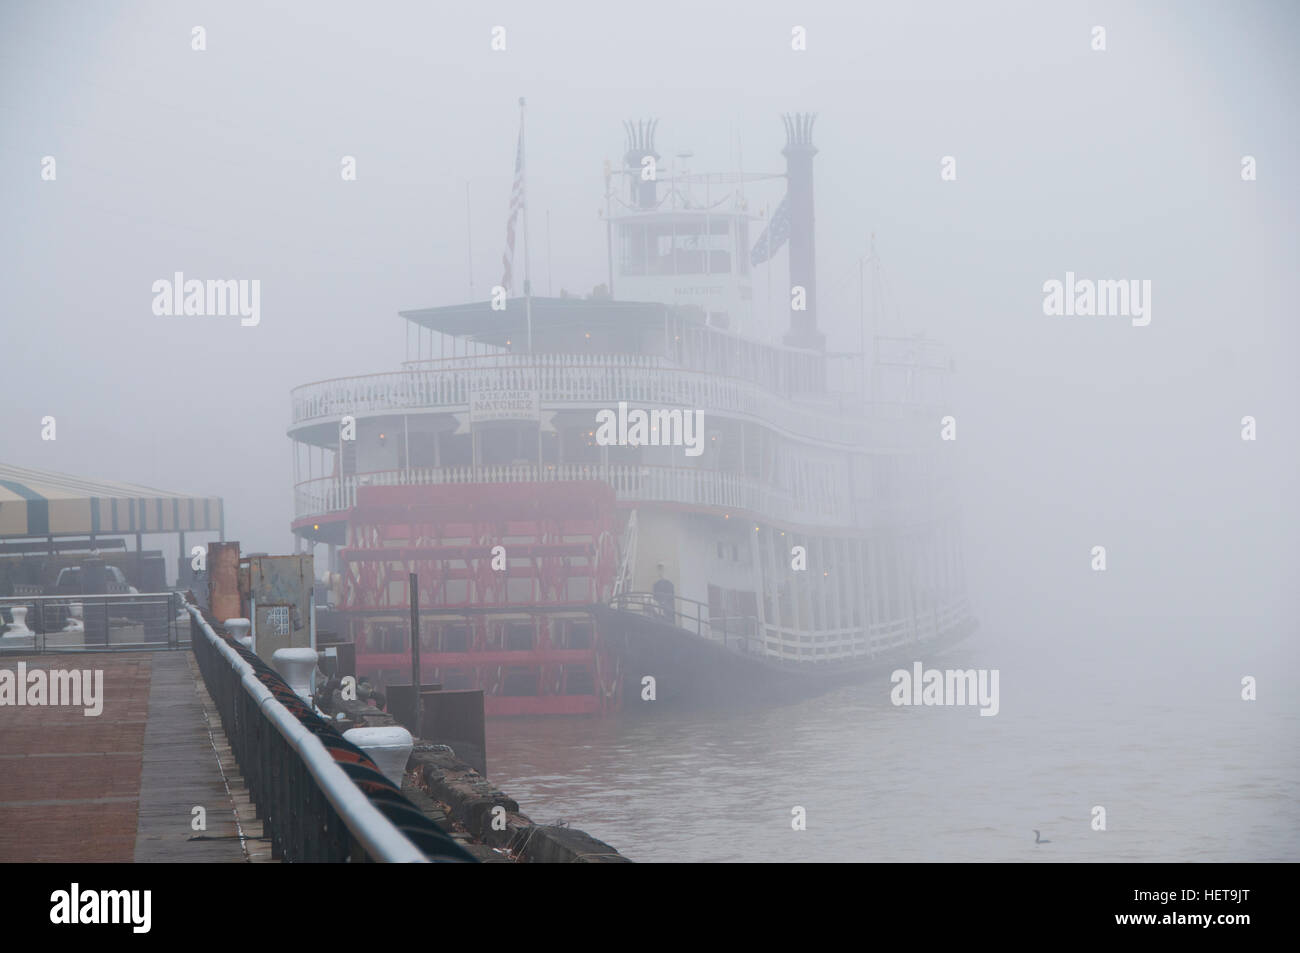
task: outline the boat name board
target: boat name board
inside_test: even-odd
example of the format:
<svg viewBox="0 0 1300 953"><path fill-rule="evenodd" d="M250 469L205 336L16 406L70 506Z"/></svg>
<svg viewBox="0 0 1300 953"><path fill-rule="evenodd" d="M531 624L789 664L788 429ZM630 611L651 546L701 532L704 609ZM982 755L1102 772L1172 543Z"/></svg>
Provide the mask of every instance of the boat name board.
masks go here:
<svg viewBox="0 0 1300 953"><path fill-rule="evenodd" d="M492 389L490 390L472 390L470 394L469 409L469 420L470 424L494 421L538 421L541 417L540 393L534 389Z"/></svg>
<svg viewBox="0 0 1300 953"><path fill-rule="evenodd" d="M472 427L479 424L495 422L537 422L543 431L553 432L555 411L542 412L541 407L540 391L536 389L471 389L469 396L469 412L454 414L457 424L456 434L469 433Z"/></svg>

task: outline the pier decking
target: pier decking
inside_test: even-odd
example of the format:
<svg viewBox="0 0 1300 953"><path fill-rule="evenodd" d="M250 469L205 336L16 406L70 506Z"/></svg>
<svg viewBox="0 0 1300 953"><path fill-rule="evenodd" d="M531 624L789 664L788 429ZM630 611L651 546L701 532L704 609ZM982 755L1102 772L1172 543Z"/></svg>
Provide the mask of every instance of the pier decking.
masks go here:
<svg viewBox="0 0 1300 953"><path fill-rule="evenodd" d="M188 650L75 655L3 656L0 666L14 671L21 661L29 668L103 670L103 712L95 717L84 716L82 707L0 706L0 862L237 862L270 858L263 841L247 839L261 834L214 709ZM206 830L192 830L192 810L197 806L205 809Z"/></svg>

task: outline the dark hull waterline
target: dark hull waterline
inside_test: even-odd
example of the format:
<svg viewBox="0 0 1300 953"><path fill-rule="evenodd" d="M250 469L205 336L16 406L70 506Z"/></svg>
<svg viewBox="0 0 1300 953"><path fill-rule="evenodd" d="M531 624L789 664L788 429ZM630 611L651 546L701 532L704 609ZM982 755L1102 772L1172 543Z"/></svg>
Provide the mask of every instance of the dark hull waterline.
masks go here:
<svg viewBox="0 0 1300 953"><path fill-rule="evenodd" d="M928 639L907 643L871 657L821 662L786 662L728 647L652 617L597 606L595 613L609 646L620 660L624 682L624 712L660 709L760 707L786 703L813 696L849 684L858 683L929 658L963 640L978 626L974 618ZM654 677L655 701L643 701L643 677Z"/></svg>

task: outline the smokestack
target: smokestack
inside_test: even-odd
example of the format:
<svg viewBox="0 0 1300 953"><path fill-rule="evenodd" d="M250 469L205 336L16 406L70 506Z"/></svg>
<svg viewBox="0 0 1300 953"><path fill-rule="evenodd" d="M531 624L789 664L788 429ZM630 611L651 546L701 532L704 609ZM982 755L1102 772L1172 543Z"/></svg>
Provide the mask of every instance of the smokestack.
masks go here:
<svg viewBox="0 0 1300 953"><path fill-rule="evenodd" d="M630 182L630 194L631 202L641 209L652 209L657 205L656 175L654 179L646 180L642 179L643 160L647 156L652 156L656 163L656 172L659 155L654 148L654 135L658 120L653 119L646 121L625 121L624 126L627 139L627 146L623 164L634 172Z"/></svg>
<svg viewBox="0 0 1300 953"><path fill-rule="evenodd" d="M787 138L783 154L787 160L788 198L790 219L789 248L789 269L791 286L801 286L805 289L804 310L796 310L792 293L790 329L783 339L788 346L824 350L826 337L817 328L816 290L815 218L813 180L813 158L818 151L812 142L812 130L817 114L795 113L783 115Z"/></svg>

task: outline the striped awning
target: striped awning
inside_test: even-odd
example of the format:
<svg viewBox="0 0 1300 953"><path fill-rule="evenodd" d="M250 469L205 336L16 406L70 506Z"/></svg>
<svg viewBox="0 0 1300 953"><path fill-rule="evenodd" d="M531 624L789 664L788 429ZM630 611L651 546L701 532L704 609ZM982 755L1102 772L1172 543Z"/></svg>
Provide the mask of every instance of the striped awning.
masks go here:
<svg viewBox="0 0 1300 953"><path fill-rule="evenodd" d="M222 524L222 500L218 497L197 497L128 484L0 464L0 539L63 536L108 536L122 534L198 531L220 531Z"/></svg>

